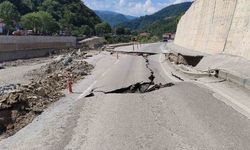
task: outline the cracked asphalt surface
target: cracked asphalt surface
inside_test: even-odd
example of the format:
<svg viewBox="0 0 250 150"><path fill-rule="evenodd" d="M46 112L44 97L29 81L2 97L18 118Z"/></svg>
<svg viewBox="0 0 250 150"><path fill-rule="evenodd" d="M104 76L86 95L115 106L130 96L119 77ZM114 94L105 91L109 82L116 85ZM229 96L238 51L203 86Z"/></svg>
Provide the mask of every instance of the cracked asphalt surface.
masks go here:
<svg viewBox="0 0 250 150"><path fill-rule="evenodd" d="M164 72L161 63L160 54L149 56L146 59L141 56L133 56L124 54L120 56L119 61L113 56L103 53L92 60L95 65L95 69L91 76L82 81L74 87L75 94L67 96L52 106L29 125L13 136L0 142L0 149L3 150L7 149L28 150L42 149L47 150L76 150L80 149L85 150L246 150L250 149L250 121L248 118L220 100L214 97L214 92L204 87L191 82L183 82L177 79L173 81L171 75L173 71L166 67ZM153 80L154 84L162 84L173 83L174 85L143 93L104 93L128 87L137 83L142 83L153 82L150 78L152 71L154 76ZM143 48L139 51L160 51L161 44L153 44ZM91 91L95 94L91 97L85 98Z"/></svg>

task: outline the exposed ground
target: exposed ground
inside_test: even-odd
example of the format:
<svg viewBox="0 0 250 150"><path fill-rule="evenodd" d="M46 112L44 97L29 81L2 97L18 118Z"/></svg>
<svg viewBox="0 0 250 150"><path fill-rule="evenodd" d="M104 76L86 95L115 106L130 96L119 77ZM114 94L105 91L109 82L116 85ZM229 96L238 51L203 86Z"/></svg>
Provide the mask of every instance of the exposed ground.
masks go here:
<svg viewBox="0 0 250 150"><path fill-rule="evenodd" d="M52 103L58 100L65 95L61 91L67 88L67 83L69 79L74 83L81 79L84 79L84 76L89 75L94 66L88 63L84 60L88 57L94 55L90 53L88 55L86 51L83 52L75 50L71 50L68 52L64 52L60 54L45 58L40 58L25 60L21 60L9 62L5 62L2 66L4 67L0 70L1 78L2 82L0 88L0 132L4 138L12 135L32 121L36 116L40 114Z"/></svg>

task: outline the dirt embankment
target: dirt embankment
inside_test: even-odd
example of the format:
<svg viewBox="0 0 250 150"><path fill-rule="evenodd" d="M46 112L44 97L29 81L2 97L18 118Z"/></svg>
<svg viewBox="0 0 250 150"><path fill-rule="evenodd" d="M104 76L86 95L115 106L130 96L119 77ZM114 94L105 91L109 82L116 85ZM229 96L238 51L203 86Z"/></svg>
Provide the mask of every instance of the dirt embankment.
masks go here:
<svg viewBox="0 0 250 150"><path fill-rule="evenodd" d="M24 85L13 85L9 91L8 89L0 94L0 132L4 137L12 135L25 126L29 123L46 108L52 103L58 100L64 96L62 92L63 89L66 89L68 80L72 80L74 82L84 78L85 76L89 74L94 67L86 62L83 58L90 57L85 53L75 50L75 52L68 54L60 55L50 63L38 69L32 71L27 74L31 77L31 83Z"/></svg>

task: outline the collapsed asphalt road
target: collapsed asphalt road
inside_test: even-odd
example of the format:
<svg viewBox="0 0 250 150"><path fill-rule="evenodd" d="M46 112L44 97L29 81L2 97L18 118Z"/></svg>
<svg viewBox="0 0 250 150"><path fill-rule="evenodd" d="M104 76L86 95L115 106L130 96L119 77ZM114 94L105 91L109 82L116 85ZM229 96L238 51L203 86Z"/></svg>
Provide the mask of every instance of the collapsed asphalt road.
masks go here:
<svg viewBox="0 0 250 150"><path fill-rule="evenodd" d="M140 56L120 55L119 60L113 56L101 54L96 61L94 72L74 89L82 94L68 97L60 101L44 113L36 120L32 123L13 136L0 142L0 149L16 149L20 150L33 149L45 149L52 150L72 149L95 150L151 150L155 149L160 150L178 150L182 149L193 150L227 150L231 149L238 150L247 150L250 146L250 123L249 119L231 107L214 97L214 93L206 88L197 85L191 82L183 82L172 75L172 71L167 67L163 69L161 64L160 55L153 55L146 58ZM158 49L160 45L155 44L149 49ZM84 97L91 93L88 97Z"/></svg>
<svg viewBox="0 0 250 150"><path fill-rule="evenodd" d="M141 57L142 58L143 57L145 61L145 63L139 63L145 65L144 70L145 71L150 73L146 73L144 74L149 74L148 78L146 81L142 81L146 77L141 78L141 81L139 76L137 78L137 82L133 84L128 86L124 85L125 87L118 88L111 91L104 91L105 89L103 91L101 90L97 87L90 91L92 92L84 97L91 97L95 95L94 93L97 92L101 92L105 94L120 93L125 93L123 94L130 93L144 93L151 92L155 90L159 90L161 88L170 87L174 85L174 83L155 83L155 78L156 78L153 70L150 68L149 63L148 57L149 55L142 56L138 55L140 56L126 56L136 60L138 60L142 61ZM141 73L135 70L134 70L133 74L139 74ZM131 64L133 65L129 67L130 69L132 68L134 64ZM103 85L99 85L100 87L104 87ZM128 77L124 77L123 79L127 78ZM125 62L126 64L126 59ZM128 76L130 75L129 73ZM103 84L105 83L100 83ZM114 73L116 73L115 71ZM120 86L122 86L121 84Z"/></svg>
<svg viewBox="0 0 250 150"><path fill-rule="evenodd" d="M158 67L152 65L149 58L144 58L145 64L141 56L126 56L127 59L121 60L117 66L109 72L108 76L96 84L92 93L92 97L88 97L86 100L87 105L96 107L91 114L96 114L91 117L91 122L86 122L86 117L89 116L88 112L81 113L78 121L88 126L79 126L75 129L75 133L72 138L66 146L66 149L79 149L96 150L103 149L107 150L112 149L190 149L245 149L249 147L247 142L250 138L250 124L249 120L212 96L212 92L197 86L191 83L172 83L165 80L155 73L151 67ZM104 89L111 89L111 87L105 88L108 83L116 82L121 83L129 83L127 80L133 76L135 84L123 87L122 84L117 84L113 87L121 86L122 87L111 91ZM109 78L109 76L116 77L117 72L122 72L122 70L126 70L123 66L128 63L124 60L131 60L133 63L127 67L135 72L128 74L121 74L117 79ZM145 73L133 69L135 65L138 68L144 68ZM242 127L245 126L242 130L236 126ZM155 87L150 90L150 86ZM88 131L83 133L78 131ZM84 143L79 146L78 143ZM86 141L81 138L85 137ZM147 75L147 79L144 75Z"/></svg>

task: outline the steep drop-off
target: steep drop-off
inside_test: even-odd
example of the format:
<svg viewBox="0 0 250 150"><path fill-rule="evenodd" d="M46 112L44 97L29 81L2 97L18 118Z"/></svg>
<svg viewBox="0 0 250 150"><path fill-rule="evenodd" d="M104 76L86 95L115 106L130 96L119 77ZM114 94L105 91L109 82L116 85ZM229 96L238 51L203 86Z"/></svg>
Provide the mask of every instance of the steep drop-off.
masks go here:
<svg viewBox="0 0 250 150"><path fill-rule="evenodd" d="M196 0L185 14L181 19L178 25L175 42L175 44L194 50L212 54L219 53L224 53L242 56L250 60L250 21L250 1L246 0Z"/></svg>

